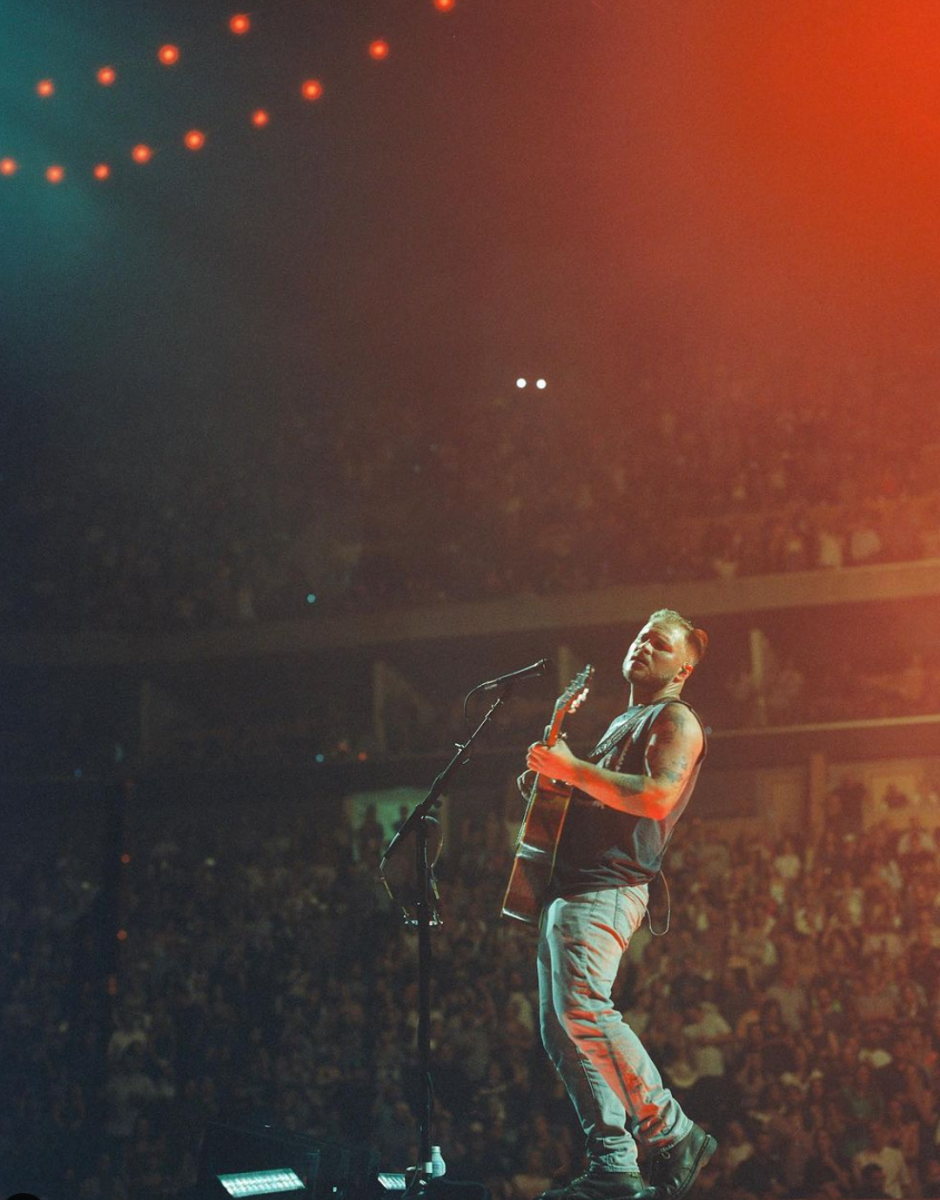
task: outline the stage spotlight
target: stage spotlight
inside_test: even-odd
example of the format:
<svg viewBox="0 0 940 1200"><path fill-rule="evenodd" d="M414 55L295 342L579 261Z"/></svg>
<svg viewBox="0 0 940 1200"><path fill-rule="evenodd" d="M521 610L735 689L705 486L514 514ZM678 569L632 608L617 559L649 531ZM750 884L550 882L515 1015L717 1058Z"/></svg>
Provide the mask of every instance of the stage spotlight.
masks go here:
<svg viewBox="0 0 940 1200"><path fill-rule="evenodd" d="M307 1136L280 1130L265 1123L257 1122L244 1126L209 1125L200 1154L194 1198L226 1200L231 1196L303 1196L313 1200L392 1200L378 1170L378 1157L365 1147L319 1142ZM431 1200L443 1200L447 1193L438 1194L429 1188ZM489 1200L485 1198L468 1192L468 1200Z"/></svg>
<svg viewBox="0 0 940 1200"><path fill-rule="evenodd" d="M268 125L270 120L270 116L267 110L263 109L257 109L252 113L251 120L254 125L260 128Z"/></svg>
<svg viewBox="0 0 940 1200"><path fill-rule="evenodd" d="M65 176L64 168L58 165L50 165L46 171L46 178L49 183L54 184L58 184L62 182Z"/></svg>
<svg viewBox="0 0 940 1200"><path fill-rule="evenodd" d="M52 96L55 92L55 87L54 82L50 79L43 79L38 82L36 86L36 91L39 96L45 98Z"/></svg>
<svg viewBox="0 0 940 1200"><path fill-rule="evenodd" d="M536 387L541 390L544 390L547 386L547 380L541 378L536 381Z"/></svg>
<svg viewBox="0 0 940 1200"><path fill-rule="evenodd" d="M236 14L230 19L229 26L232 33L238 35L243 35L249 32L251 25L250 17L246 14Z"/></svg>
<svg viewBox="0 0 940 1200"><path fill-rule="evenodd" d="M97 73L97 80L100 85L107 87L111 86L115 83L117 75L116 70L110 66L102 66Z"/></svg>
<svg viewBox="0 0 940 1200"><path fill-rule="evenodd" d="M455 6L455 0L434 0L435 7L440 11L444 12L451 11Z"/></svg>
<svg viewBox="0 0 940 1200"><path fill-rule="evenodd" d="M94 167L93 172L95 178L99 180L106 180L110 177L111 169L109 165L105 163L99 163Z"/></svg>
<svg viewBox="0 0 940 1200"><path fill-rule="evenodd" d="M516 381L516 386L520 389L524 389L527 385L527 381L524 377L519 377Z"/></svg>
<svg viewBox="0 0 940 1200"><path fill-rule="evenodd" d="M137 144L131 152L133 160L139 164L145 164L149 162L153 155L153 151L151 147L145 144Z"/></svg>
<svg viewBox="0 0 940 1200"><path fill-rule="evenodd" d="M166 66L172 66L178 63L180 56L180 52L177 46L170 44L166 44L159 48L158 55L159 61Z"/></svg>
<svg viewBox="0 0 940 1200"><path fill-rule="evenodd" d="M303 1182L292 1169L279 1169L216 1175L217 1179L228 1195L236 1197L267 1196L295 1191L307 1191Z"/></svg>
<svg viewBox="0 0 940 1200"><path fill-rule="evenodd" d="M204 147L206 140L205 134L198 130L193 129L186 133L184 140L185 145L189 150L194 151L200 150Z"/></svg>
<svg viewBox="0 0 940 1200"><path fill-rule="evenodd" d="M389 45L385 39L380 38L372 41L369 46L369 55L375 60L380 61L385 59L389 56L390 49Z"/></svg>
<svg viewBox="0 0 940 1200"><path fill-rule="evenodd" d="M322 83L316 79L308 79L302 85L301 91L304 98L309 101L315 101L322 97L324 89Z"/></svg>
<svg viewBox="0 0 940 1200"><path fill-rule="evenodd" d="M6 157L0 160L0 174L7 176L11 176L15 174L19 168L19 165L14 158Z"/></svg>

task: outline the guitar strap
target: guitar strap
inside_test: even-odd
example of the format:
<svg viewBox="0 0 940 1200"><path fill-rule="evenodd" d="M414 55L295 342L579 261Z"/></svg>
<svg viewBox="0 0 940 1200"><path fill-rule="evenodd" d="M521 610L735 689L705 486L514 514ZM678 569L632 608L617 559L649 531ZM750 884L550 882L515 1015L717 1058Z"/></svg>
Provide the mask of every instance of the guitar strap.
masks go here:
<svg viewBox="0 0 940 1200"><path fill-rule="evenodd" d="M629 735L639 726L646 726L647 731L666 704L673 701L665 701L649 708L642 715L641 719L637 719L637 706L629 709L614 720L589 755L599 761L609 754L622 742L618 756L610 765L610 769L618 770L626 751L632 743L632 739Z"/></svg>
<svg viewBox="0 0 940 1200"><path fill-rule="evenodd" d="M625 735L633 712L629 711L615 719L596 745L590 752L588 757L598 761L602 759L607 755L624 739L624 746L622 752L626 749Z"/></svg>
<svg viewBox="0 0 940 1200"><path fill-rule="evenodd" d="M615 718L589 756L600 760L616 747L620 741L624 741L620 754L611 769L619 769L619 765L631 742L625 738L636 711L632 708ZM682 704L694 712L688 702L678 697L674 697L650 707L648 713L644 714L643 721L637 724L645 724L648 730L663 709L669 704L677 703Z"/></svg>

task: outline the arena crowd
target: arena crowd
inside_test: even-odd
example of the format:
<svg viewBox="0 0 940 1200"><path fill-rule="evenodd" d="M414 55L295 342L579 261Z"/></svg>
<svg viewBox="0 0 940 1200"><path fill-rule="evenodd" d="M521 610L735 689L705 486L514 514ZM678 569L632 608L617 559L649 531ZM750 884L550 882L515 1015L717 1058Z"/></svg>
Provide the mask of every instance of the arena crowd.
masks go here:
<svg viewBox="0 0 940 1200"><path fill-rule="evenodd" d="M936 376L936 362L924 351L891 368L853 358L790 370L695 361L679 373L662 370L613 387L560 379L543 393L510 387L445 403L377 399L364 414L353 401L326 415L313 401L284 403L248 434L206 427L173 436L132 468L117 455L76 456L72 446L49 450L22 475L13 462L0 480L7 519L3 535L11 568L0 583L0 620L11 629L161 631L309 618L318 614L591 589L611 585L826 569L936 557L940 551L940 446L924 435L922 380ZM655 482L630 474L630 462L643 461Z"/></svg>
<svg viewBox="0 0 940 1200"><path fill-rule="evenodd" d="M327 1140L371 1145L389 1170L416 1162L416 938L376 878L383 829L370 811L355 829L340 822L327 834L307 814L288 818L241 811L211 828L182 823L139 834L123 875L121 906L128 935L105 1009L89 962L89 920L100 885L93 866L76 852L13 860L0 883L2 1034L7 1091L0 1157L12 1187L40 1177L50 1196L74 1195L86 1200L143 1200L179 1194L195 1179L200 1139L208 1121L255 1115ZM718 1136L721 1148L697 1186L727 1200L940 1196L940 836L929 811L913 807L866 830L833 824L818 841L718 833L690 813L670 852L671 929L664 937L638 932L617 986L624 1017L641 1033L689 1112ZM486 1182L498 1200L526 1200L578 1168L582 1151L565 1096L539 1044L532 936L527 927L498 917L509 861L507 822L486 810L457 813L439 870L443 923L433 932L435 969L432 1027L436 1126L451 1178ZM653 893L652 928L664 925L663 895Z"/></svg>

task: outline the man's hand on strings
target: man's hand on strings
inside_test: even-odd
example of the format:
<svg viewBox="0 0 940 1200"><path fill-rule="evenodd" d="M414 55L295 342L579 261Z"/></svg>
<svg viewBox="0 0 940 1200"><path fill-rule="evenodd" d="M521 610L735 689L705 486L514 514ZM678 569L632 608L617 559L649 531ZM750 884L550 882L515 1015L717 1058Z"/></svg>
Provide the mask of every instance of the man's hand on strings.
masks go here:
<svg viewBox="0 0 940 1200"><path fill-rule="evenodd" d="M564 740L559 739L551 748L543 742L537 742L530 746L527 755L527 766L541 774L561 782L571 783L575 782L578 761Z"/></svg>

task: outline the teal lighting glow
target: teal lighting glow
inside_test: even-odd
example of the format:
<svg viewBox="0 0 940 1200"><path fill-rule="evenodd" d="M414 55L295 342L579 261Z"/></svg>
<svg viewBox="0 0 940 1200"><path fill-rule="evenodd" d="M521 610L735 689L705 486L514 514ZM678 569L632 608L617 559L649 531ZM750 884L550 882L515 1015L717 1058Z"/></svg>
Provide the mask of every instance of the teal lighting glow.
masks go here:
<svg viewBox="0 0 940 1200"><path fill-rule="evenodd" d="M271 1170L220 1175L216 1177L229 1195L239 1197L279 1194L293 1191L304 1190L304 1185L300 1178L290 1169Z"/></svg>

